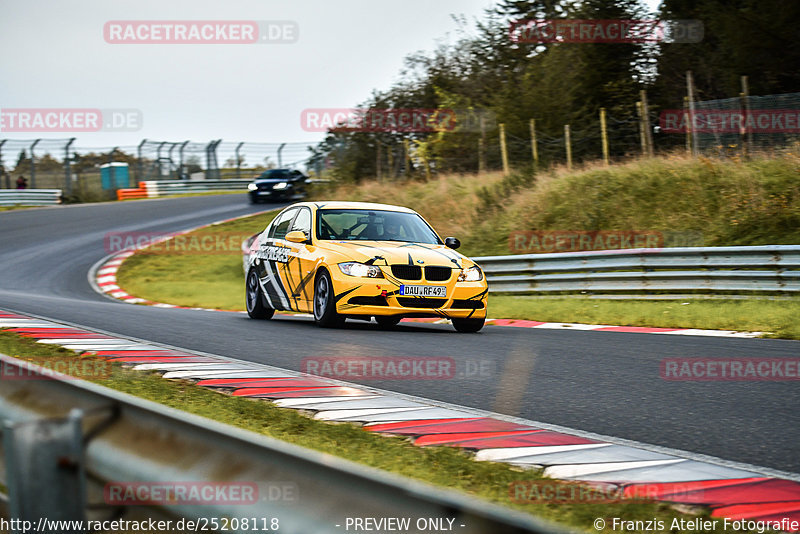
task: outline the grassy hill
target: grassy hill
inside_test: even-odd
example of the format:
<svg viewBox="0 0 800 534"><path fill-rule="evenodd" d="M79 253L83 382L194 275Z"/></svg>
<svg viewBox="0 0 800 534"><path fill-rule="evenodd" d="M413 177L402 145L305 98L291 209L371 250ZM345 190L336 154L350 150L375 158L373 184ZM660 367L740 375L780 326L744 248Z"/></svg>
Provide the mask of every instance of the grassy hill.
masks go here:
<svg viewBox="0 0 800 534"><path fill-rule="evenodd" d="M773 156L761 156L745 161L670 156L636 160L607 167L595 164L571 172L558 168L542 172L517 172L505 177L498 173L478 175L445 175L429 181L371 181L359 184L339 184L316 192L316 198L381 202L408 206L418 211L443 235L460 237L463 244L462 252L469 255L512 254L508 236L517 231L541 230L592 231L596 230L684 232L695 237L696 244L706 246L781 244L800 244L800 153L796 149Z"/></svg>

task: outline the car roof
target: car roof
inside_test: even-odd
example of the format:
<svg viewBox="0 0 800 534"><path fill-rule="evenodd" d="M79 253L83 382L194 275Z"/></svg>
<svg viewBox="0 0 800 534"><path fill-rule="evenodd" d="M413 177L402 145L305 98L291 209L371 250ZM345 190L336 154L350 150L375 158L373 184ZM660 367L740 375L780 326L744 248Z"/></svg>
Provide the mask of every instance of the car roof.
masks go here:
<svg viewBox="0 0 800 534"><path fill-rule="evenodd" d="M383 211L391 211L409 213L417 213L413 210L406 207L379 203L357 202L333 201L317 201L313 202L300 203L299 205L305 205L311 207L315 207L318 209L359 209Z"/></svg>

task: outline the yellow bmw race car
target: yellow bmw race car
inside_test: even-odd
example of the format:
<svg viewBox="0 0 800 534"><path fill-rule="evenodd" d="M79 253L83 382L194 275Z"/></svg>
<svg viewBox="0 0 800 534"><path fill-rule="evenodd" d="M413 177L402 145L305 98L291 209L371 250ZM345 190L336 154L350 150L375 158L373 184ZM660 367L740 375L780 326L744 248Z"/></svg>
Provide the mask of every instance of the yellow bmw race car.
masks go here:
<svg viewBox="0 0 800 534"><path fill-rule="evenodd" d="M316 324L324 327L341 326L347 318L369 320L373 316L382 327L392 327L405 317L449 318L458 332L477 332L485 324L488 286L481 268L471 260L455 251L461 243L451 236L443 240L419 214L409 208L380 204L349 202L303 202L286 207L251 243L244 259L246 278L246 309L252 319L269 319L278 310L313 313Z"/></svg>

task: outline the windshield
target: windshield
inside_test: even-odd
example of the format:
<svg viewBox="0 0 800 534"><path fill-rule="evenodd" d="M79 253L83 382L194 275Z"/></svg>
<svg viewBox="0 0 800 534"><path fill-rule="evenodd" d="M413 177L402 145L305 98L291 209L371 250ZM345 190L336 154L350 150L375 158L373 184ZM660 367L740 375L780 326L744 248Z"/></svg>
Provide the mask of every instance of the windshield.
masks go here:
<svg viewBox="0 0 800 534"><path fill-rule="evenodd" d="M409 213L389 211L349 209L331 209L318 211L316 235L318 239L327 240L367 240L409 242L429 244L441 244L440 239L427 223L417 213Z"/></svg>

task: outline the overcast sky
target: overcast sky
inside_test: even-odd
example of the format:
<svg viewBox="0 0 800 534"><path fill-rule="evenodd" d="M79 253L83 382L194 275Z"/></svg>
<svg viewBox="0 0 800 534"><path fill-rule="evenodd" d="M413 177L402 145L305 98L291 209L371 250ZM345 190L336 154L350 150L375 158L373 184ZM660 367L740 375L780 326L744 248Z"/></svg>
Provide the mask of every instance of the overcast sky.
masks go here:
<svg viewBox="0 0 800 534"><path fill-rule="evenodd" d="M77 137L77 147L130 146L144 138L162 140L285 142L317 142L323 135L302 130L300 116L306 108L348 108L366 100L374 89L386 89L396 80L406 55L421 50L432 50L440 40L456 40L458 26L450 14L464 14L470 20L483 17L483 11L494 3L490 0L405 0L399 3L380 0L302 0L298 1L232 0L213 2L150 0L122 1L92 0L63 1L25 0L1 0L0 39L4 53L0 56L0 108L66 108L137 109L142 113L143 127L136 132L49 133L0 133L0 138L20 139ZM102 31L106 22L122 20L208 20L295 21L300 31L295 44L108 44Z"/></svg>

